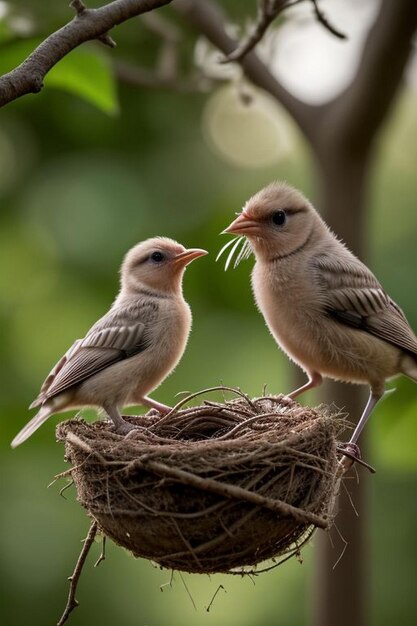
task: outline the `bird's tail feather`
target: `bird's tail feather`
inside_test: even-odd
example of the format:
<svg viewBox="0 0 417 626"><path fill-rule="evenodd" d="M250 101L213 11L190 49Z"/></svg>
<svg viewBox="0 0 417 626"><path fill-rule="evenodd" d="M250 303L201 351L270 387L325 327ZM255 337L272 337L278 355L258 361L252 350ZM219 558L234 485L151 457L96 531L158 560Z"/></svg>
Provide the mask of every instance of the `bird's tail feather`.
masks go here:
<svg viewBox="0 0 417 626"><path fill-rule="evenodd" d="M42 405L43 400L38 397L29 405L29 409L35 408Z"/></svg>
<svg viewBox="0 0 417 626"><path fill-rule="evenodd" d="M53 410L52 408L44 405L38 412L23 428L16 436L11 443L11 447L15 448L29 438L49 417L52 414Z"/></svg>

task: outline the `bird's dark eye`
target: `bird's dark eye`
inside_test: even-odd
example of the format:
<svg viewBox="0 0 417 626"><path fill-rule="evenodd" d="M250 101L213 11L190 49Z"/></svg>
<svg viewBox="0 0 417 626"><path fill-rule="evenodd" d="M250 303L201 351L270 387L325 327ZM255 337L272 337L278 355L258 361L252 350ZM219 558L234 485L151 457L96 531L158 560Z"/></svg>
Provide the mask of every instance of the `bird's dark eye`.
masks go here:
<svg viewBox="0 0 417 626"><path fill-rule="evenodd" d="M150 256L150 258L153 262L158 263L159 263L165 260L165 258L164 254L159 251L154 251Z"/></svg>
<svg viewBox="0 0 417 626"><path fill-rule="evenodd" d="M275 212L274 212L272 216L272 220L274 224L278 226L282 226L286 221L286 212L283 210L279 210Z"/></svg>

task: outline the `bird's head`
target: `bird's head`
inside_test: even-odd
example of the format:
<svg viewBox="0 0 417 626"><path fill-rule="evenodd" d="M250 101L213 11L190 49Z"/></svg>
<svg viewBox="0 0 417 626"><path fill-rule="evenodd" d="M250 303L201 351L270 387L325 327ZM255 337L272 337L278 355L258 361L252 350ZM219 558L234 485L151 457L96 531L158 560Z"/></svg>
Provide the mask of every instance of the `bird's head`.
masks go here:
<svg viewBox="0 0 417 626"><path fill-rule="evenodd" d="M223 232L244 236L248 238L257 258L264 260L269 260L289 255L308 243L316 229L316 224L323 224L322 220L309 201L298 191L285 183L274 182L261 190L249 199L238 216Z"/></svg>
<svg viewBox="0 0 417 626"><path fill-rule="evenodd" d="M162 293L171 293L180 292L183 274L187 265L197 258L207 254L206 250L194 248L188 249L171 239L163 237L154 237L138 244L128 251L124 259L121 269L121 286L123 294L132 294L141 289L145 288Z"/></svg>

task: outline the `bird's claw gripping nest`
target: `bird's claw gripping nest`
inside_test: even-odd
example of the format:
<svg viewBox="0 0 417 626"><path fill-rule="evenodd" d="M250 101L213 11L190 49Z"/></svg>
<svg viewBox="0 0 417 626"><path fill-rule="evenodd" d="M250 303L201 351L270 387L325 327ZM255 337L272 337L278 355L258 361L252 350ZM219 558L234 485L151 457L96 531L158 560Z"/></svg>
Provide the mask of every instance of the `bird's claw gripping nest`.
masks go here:
<svg viewBox="0 0 417 626"><path fill-rule="evenodd" d="M367 469L372 473L377 473L374 467L364 461L361 457L361 453L360 449L358 445L354 443L348 442L349 443L338 444L337 451L343 454L341 462L344 465L345 471L351 467L354 463L358 463ZM348 461L344 461L345 458Z"/></svg>

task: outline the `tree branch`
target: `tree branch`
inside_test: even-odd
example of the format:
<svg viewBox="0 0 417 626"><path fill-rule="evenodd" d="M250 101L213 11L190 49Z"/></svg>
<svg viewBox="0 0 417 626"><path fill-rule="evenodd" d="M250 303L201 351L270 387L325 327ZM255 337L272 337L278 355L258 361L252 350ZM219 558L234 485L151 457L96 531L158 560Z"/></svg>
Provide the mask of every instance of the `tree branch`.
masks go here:
<svg viewBox="0 0 417 626"><path fill-rule="evenodd" d="M296 5L304 0L258 0L258 8L256 21L252 30L247 37L239 44L237 48L222 61L224 63L240 60L260 42L270 25L284 10ZM334 36L341 39L346 39L346 35L334 27L330 23L319 7L317 0L311 0L317 21Z"/></svg>
<svg viewBox="0 0 417 626"><path fill-rule="evenodd" d="M247 37L247 38L240 42L238 46L234 51L224 58L221 62L224 63L241 60L247 54L260 42L270 25L284 10L293 4L293 0L258 0L258 7L256 21L252 30ZM297 2L300 0L294 0Z"/></svg>
<svg viewBox="0 0 417 626"><path fill-rule="evenodd" d="M303 102L286 90L253 51L238 61L248 79L255 85L267 92L282 104L303 130L307 137L311 137L312 117L315 111L314 107ZM176 0L173 6L198 32L202 34L216 47L227 56L238 46L237 42L228 35L225 29L227 19L216 3L212 0Z"/></svg>
<svg viewBox="0 0 417 626"><path fill-rule="evenodd" d="M81 0L73 0L70 5L76 10L76 16L67 24L51 35L34 50L25 61L8 73L0 77L0 107L26 94L39 92L43 86L43 79L53 66L74 49L83 43L92 40L97 39L114 48L114 42L108 34L109 30L115 26L136 16L168 4L173 0L116 0L98 9L87 9Z"/></svg>
<svg viewBox="0 0 417 626"><path fill-rule="evenodd" d="M318 0L311 0L314 10L315 16L319 23L333 35L338 38L343 40L348 38L345 34L331 24L327 18L318 5Z"/></svg>

